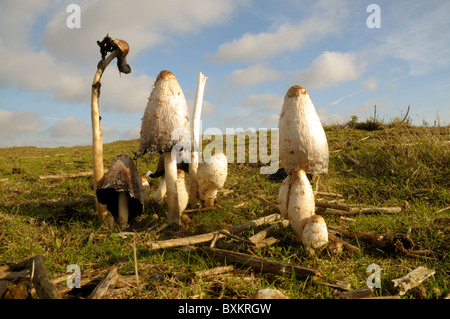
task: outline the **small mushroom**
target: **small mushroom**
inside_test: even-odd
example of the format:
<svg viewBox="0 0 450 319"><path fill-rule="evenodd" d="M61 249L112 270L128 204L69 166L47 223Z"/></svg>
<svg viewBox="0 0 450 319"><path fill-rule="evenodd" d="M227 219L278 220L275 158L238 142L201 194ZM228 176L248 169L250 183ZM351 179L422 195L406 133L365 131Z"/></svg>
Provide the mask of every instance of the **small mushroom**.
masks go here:
<svg viewBox="0 0 450 319"><path fill-rule="evenodd" d="M294 85L286 93L280 116L278 125L279 131L279 154L285 170L288 175L295 168L302 168L306 173L315 175L322 174L326 174L328 170L329 155L327 139L318 115L306 89L298 85Z"/></svg>
<svg viewBox="0 0 450 319"><path fill-rule="evenodd" d="M312 215L308 220L305 226L303 233L302 242L306 249L311 249L318 253L324 249L328 243L328 232L326 223L323 217L319 215Z"/></svg>
<svg viewBox="0 0 450 319"><path fill-rule="evenodd" d="M96 195L99 202L105 205L119 225L121 229L127 228L129 220L141 215L144 207L142 180L132 159L125 155L119 155L114 159L112 164L105 176L104 180L100 188L96 191Z"/></svg>
<svg viewBox="0 0 450 319"><path fill-rule="evenodd" d="M277 200L280 205L280 211L283 217L288 219L293 230L298 239L302 240L304 228L308 220L315 213L315 205L314 196L311 185L304 170L300 169L294 169L282 184Z"/></svg>
<svg viewBox="0 0 450 319"><path fill-rule="evenodd" d="M135 154L139 157L147 153L151 155L158 153L163 154L164 158L164 173L167 191L168 209L168 224L181 225L181 211L178 203L177 180L177 169L176 152L183 150L190 153L191 147L191 131L188 108L185 97L175 76L171 71L163 70L158 75L152 91L142 120L139 149ZM179 149L172 150L176 145Z"/></svg>
<svg viewBox="0 0 450 319"><path fill-rule="evenodd" d="M198 166L197 174L198 190L199 195L200 199L204 202L205 207L209 208L214 206L214 202L217 195L218 190L222 188L226 180L227 176L227 158L224 153L219 153L212 156L204 162L200 163Z"/></svg>

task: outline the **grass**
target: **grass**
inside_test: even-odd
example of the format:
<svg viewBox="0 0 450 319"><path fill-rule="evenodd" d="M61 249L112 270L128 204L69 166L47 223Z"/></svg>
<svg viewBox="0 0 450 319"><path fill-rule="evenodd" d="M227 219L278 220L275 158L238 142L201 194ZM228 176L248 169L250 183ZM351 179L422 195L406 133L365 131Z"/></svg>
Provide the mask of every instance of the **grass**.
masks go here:
<svg viewBox="0 0 450 319"><path fill-rule="evenodd" d="M220 207L216 210L191 213L189 223L180 228L167 228L155 236L151 231L166 221L166 203L149 205L142 216L130 225L139 234L133 238L121 238L116 235L117 231L103 228L99 223L93 206L79 206L72 208L43 207L40 203L48 201L93 199L92 176L50 180L39 179L43 175L92 171L92 154L90 145L65 148L50 148L20 147L0 149L0 266L5 265L18 270L27 266L27 261L37 254L44 254L46 266L53 278L65 275L68 264L79 264L83 278L95 273L103 274L113 266L117 266L121 275L134 275L134 264L132 244L136 243L139 271L143 279L140 298L249 298L260 288L277 288L291 298L319 299L332 297L338 291L309 281L260 273L244 267L236 267L231 273L209 277L196 277L195 272L224 264L195 251L188 251L180 248L166 249L150 253L146 247L146 242L209 232L270 214L275 212L247 194L250 191L274 202L281 182L260 174L260 163L229 163L229 174L225 187L229 192L219 194L218 201ZM429 299L448 294L449 264L449 210L442 210L450 205L450 127L413 127L409 125L382 125L377 131L336 126L325 127L330 153L329 174L320 177L319 191L341 193L346 203L367 206L401 206L403 211L399 214L356 215L352 220L345 220L333 215L324 215L327 224L364 232L406 232L411 228L411 237L415 244L414 249L429 250L428 258L414 258L354 240L348 241L364 250L363 256L356 256L347 252L335 257L324 254L312 258L307 255L289 227L277 231L273 236L280 240L279 244L253 252L259 256L318 269L327 277L348 281L354 289L365 287L368 274L366 270L368 265L375 263L381 267L382 288L375 291L379 295L395 295L391 280L402 276L420 265L436 270L436 274L421 285ZM104 146L105 165L109 165L117 154L132 155L138 147L138 140L113 142ZM143 174L148 170L156 170L157 156L141 158L137 163L138 170ZM118 298L136 298L136 289L130 289ZM157 190L159 179L150 181L152 192ZM247 238L260 229L254 229L240 235ZM417 294L411 291L404 298L417 298Z"/></svg>

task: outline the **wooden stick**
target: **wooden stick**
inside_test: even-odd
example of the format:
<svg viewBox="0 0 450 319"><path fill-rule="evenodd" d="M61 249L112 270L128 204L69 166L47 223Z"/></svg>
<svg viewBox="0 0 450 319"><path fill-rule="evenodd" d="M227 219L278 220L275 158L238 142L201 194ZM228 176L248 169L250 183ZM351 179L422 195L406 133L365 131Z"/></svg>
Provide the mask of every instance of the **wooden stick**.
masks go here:
<svg viewBox="0 0 450 319"><path fill-rule="evenodd" d="M42 255L37 255L32 259L30 272L31 274L31 280L33 284L40 299L62 299L59 292L51 280L49 275L45 267Z"/></svg>
<svg viewBox="0 0 450 319"><path fill-rule="evenodd" d="M30 269L23 269L23 270L16 272L4 271L0 270L0 280L14 281L18 279L24 279L29 277L30 275Z"/></svg>
<svg viewBox="0 0 450 319"><path fill-rule="evenodd" d="M87 172L69 173L64 173L53 175L43 175L39 176L39 179L43 180L52 179L58 179L73 178L78 177L91 176L94 174L93 171L85 171Z"/></svg>
<svg viewBox="0 0 450 319"><path fill-rule="evenodd" d="M135 273L137 289L137 297L139 300L140 290L139 279L138 270L137 259L136 244L134 240L133 245L133 253L135 268Z"/></svg>
<svg viewBox="0 0 450 319"><path fill-rule="evenodd" d="M119 277L119 275L117 271L117 267L114 267L107 275L96 287L92 292L89 297L89 299L107 299L111 293L115 286Z"/></svg>
<svg viewBox="0 0 450 319"><path fill-rule="evenodd" d="M218 230L219 234L222 234L226 236L230 237L247 244L253 245L255 244L251 241L230 233L229 231L225 230Z"/></svg>
<svg viewBox="0 0 450 319"><path fill-rule="evenodd" d="M359 289L347 291L342 293L335 297L337 299L356 299L367 298L371 296L373 292L373 289L369 287L365 287Z"/></svg>
<svg viewBox="0 0 450 319"><path fill-rule="evenodd" d="M234 270L234 266L232 265L228 265L230 266L218 267L217 267L200 271L196 271L195 274L196 277L201 277L221 274L230 272Z"/></svg>
<svg viewBox="0 0 450 319"><path fill-rule="evenodd" d="M394 283L394 287L397 287L400 296L404 295L407 291L417 286L425 280L431 276L435 274L435 270L430 270L424 267L420 266L401 278L394 279L390 280Z"/></svg>
<svg viewBox="0 0 450 319"><path fill-rule="evenodd" d="M337 197L341 198L344 196L341 194L329 192L322 192L318 191L316 194L316 195L323 196Z"/></svg>
<svg viewBox="0 0 450 319"><path fill-rule="evenodd" d="M406 119L409 113L410 109L410 105L408 105L407 111L404 117L399 124L403 123Z"/></svg>
<svg viewBox="0 0 450 319"><path fill-rule="evenodd" d="M253 255L216 248L212 248L204 246L200 249L211 257L217 258L220 260L226 260L227 262L236 263L241 265L250 267L257 271L273 273L287 277L291 277L295 274L295 278L304 279L307 277L311 277L314 279L318 279L321 275L319 271L317 270L299 266L276 261L254 255Z"/></svg>
<svg viewBox="0 0 450 319"><path fill-rule="evenodd" d="M250 196L255 198L264 204L278 211L279 211L279 207L278 205L263 198L255 194L250 192L249 194Z"/></svg>
<svg viewBox="0 0 450 319"><path fill-rule="evenodd" d="M341 239L330 233L328 233L328 237L329 239L341 242L347 250L356 255L361 255L362 253L361 249Z"/></svg>
<svg viewBox="0 0 450 319"><path fill-rule="evenodd" d="M280 228L289 226L289 220L285 219L282 220L274 224L252 236L247 239L256 244L260 242L266 238L267 236L275 231Z"/></svg>
<svg viewBox="0 0 450 319"><path fill-rule="evenodd" d="M328 226L329 229L338 232L346 237L351 238L355 238L369 242L377 245L383 248L394 248L402 252L412 248L414 244L410 238L406 235L398 233L380 234L368 233L352 231L345 230L334 226Z"/></svg>
<svg viewBox="0 0 450 319"><path fill-rule="evenodd" d="M153 251L154 250L180 246L193 245L210 241L214 239L214 237L221 238L225 236L224 234L220 234L219 231L212 232L188 237L186 237L166 240L162 241L152 242L149 243L149 249ZM279 214L274 214L265 216L255 220L238 225L232 226L223 230L225 230L232 234L238 233L245 230L275 221L281 218Z"/></svg>
<svg viewBox="0 0 450 319"><path fill-rule="evenodd" d="M221 260L225 260L229 262L240 264L244 266L248 266L257 271L272 273L290 278L294 276L299 279L304 279L311 277L316 282L333 287L337 289L346 290L350 290L350 284L343 281L331 279L324 279L319 271L314 269L299 266L272 260L253 255L214 248L204 246L200 249L211 257L215 257Z"/></svg>
<svg viewBox="0 0 450 319"><path fill-rule="evenodd" d="M391 214L395 214L401 212L401 207L352 207L348 205L331 203L323 202L315 202L316 207L338 210L339 212L332 211L332 213L346 215L365 214L380 213ZM321 213L327 213L326 212Z"/></svg>

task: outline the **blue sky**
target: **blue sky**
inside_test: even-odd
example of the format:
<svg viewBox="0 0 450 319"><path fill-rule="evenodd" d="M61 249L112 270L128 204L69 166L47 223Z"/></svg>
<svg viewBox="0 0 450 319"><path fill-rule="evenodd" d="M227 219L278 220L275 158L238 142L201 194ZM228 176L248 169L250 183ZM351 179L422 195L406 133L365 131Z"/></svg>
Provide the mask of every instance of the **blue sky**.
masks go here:
<svg viewBox="0 0 450 319"><path fill-rule="evenodd" d="M133 73L120 75L113 62L103 75L100 102L104 142L138 138L143 114L155 78L161 70L168 69L176 75L190 106L194 103L198 71L207 76L202 117L202 129L216 128L225 133L226 129L276 128L284 96L290 86L298 84L307 89L323 123L346 123L353 114L361 120L371 117L376 104L378 117L387 121L400 116L411 105L410 117L415 125L425 122L432 126L438 118L442 126L450 123L450 1L346 1L336 0L308 1L281 0L277 1L235 0L99 1L15 1L1 0L0 5L0 147L31 145L41 147L87 145L91 143L90 102L90 89L100 55L96 41L107 35L127 41L130 47L128 58ZM81 10L80 28L67 28L67 18L73 13L66 10L71 3L78 4ZM372 13L366 10L371 3L380 7L380 28L369 28L366 21Z"/></svg>

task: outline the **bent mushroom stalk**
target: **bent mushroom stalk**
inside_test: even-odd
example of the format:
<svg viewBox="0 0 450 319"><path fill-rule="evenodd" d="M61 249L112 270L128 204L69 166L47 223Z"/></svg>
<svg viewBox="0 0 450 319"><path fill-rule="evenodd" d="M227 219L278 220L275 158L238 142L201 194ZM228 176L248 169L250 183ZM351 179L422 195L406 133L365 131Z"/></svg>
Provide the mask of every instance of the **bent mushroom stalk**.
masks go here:
<svg viewBox="0 0 450 319"><path fill-rule="evenodd" d="M91 114L93 146L93 161L94 183L94 190L97 190L102 184L104 177L103 148L101 121L99 109L100 81L105 69L114 58L118 58L118 63L119 71L127 74L131 72L131 69L127 63L125 58L128 53L129 49L127 42L111 38L107 35L101 42L97 40L97 43L100 47L102 58L97 66L97 70L92 83L91 100ZM105 206L98 202L96 197L96 209L101 222L104 222L107 218L108 212ZM106 56L108 52L112 53L108 56Z"/></svg>
<svg viewBox="0 0 450 319"><path fill-rule="evenodd" d="M148 153L149 155L160 153L164 155L164 175L167 192L168 216L168 224L181 225L181 214L180 207L178 203L177 184L177 155L181 150L190 154L191 148L191 129L188 109L185 97L175 76L171 71L163 70L158 75L148 101L141 124L140 141L138 150L135 154L138 158Z"/></svg>
<svg viewBox="0 0 450 319"><path fill-rule="evenodd" d="M279 131L279 154L285 170L288 175L295 168L301 168L308 174L318 175L328 173L328 168L329 156L327 139L318 115L310 97L306 89L298 85L294 85L286 93L280 116L278 125Z"/></svg>

